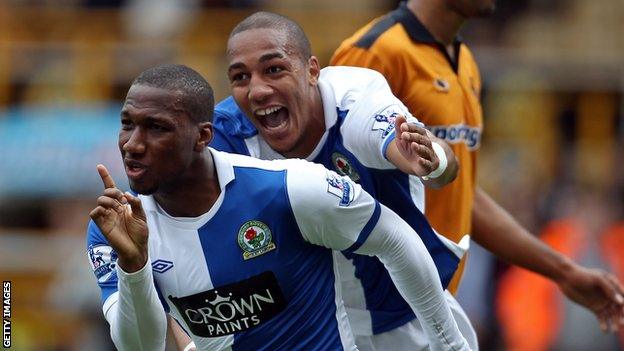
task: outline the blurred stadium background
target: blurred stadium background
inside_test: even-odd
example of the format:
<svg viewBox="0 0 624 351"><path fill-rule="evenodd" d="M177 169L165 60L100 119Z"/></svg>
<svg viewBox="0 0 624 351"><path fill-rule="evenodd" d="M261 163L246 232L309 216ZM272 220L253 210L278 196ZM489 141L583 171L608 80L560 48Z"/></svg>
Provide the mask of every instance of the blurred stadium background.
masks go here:
<svg viewBox="0 0 624 351"><path fill-rule="evenodd" d="M1 0L0 5L0 277L12 281L12 341L14 350L112 350L106 324L102 317L98 292L85 252L84 236L88 215L101 188L94 165L105 162L120 184L125 178L116 146L119 106L131 81L141 70L159 63L186 63L203 74L214 87L217 101L228 95L224 52L228 33L238 21L255 10L266 9L290 16L303 25L322 64L326 65L336 46L365 22L395 7L398 1L364 0L153 0ZM481 153L480 182L528 228L547 237L550 243L589 266L608 268L624 279L623 165L624 117L624 6L623 0L499 0L497 13L490 18L470 21L461 34L476 55L485 84L483 99L486 128ZM619 350L624 344L624 333L609 338L600 334L594 317L564 301L548 283L496 261L474 246L459 297L477 328L484 350Z"/></svg>

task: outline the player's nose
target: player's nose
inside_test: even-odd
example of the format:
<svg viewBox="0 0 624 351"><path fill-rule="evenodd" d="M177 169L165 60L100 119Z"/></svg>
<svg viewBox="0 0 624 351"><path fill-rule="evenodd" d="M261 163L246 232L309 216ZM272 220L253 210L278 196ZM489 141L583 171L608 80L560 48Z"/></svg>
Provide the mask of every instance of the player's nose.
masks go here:
<svg viewBox="0 0 624 351"><path fill-rule="evenodd" d="M274 91L272 87L265 81L261 78L252 76L249 83L248 89L248 97L250 101L260 102L265 100L267 98L272 95Z"/></svg>
<svg viewBox="0 0 624 351"><path fill-rule="evenodd" d="M140 154L144 153L146 148L145 143L145 132L140 128L136 128L131 132L129 134L126 140L122 140L122 149L126 152L132 154Z"/></svg>

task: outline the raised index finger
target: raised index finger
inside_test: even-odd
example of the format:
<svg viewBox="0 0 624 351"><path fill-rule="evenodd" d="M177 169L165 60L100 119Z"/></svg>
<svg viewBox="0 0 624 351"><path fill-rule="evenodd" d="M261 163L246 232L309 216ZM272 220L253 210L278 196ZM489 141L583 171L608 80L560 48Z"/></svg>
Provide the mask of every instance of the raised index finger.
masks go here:
<svg viewBox="0 0 624 351"><path fill-rule="evenodd" d="M114 188L116 187L115 183L113 179L104 165L100 164L99 163L96 167L96 168L103 182L105 188Z"/></svg>

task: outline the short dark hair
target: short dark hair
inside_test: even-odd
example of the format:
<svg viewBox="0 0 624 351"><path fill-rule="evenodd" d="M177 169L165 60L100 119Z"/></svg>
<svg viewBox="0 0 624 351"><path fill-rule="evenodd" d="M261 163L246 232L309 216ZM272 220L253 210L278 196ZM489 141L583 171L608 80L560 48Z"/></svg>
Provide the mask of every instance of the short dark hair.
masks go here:
<svg viewBox="0 0 624 351"><path fill-rule="evenodd" d="M185 110L192 119L197 122L211 122L213 117L214 103L213 89L210 85L199 73L187 66L175 64L167 64L150 68L144 71L133 81L132 85L139 84L181 93L181 108Z"/></svg>
<svg viewBox="0 0 624 351"><path fill-rule="evenodd" d="M289 40L296 48L303 60L308 60L312 54L311 45L306 35L301 27L294 21L282 15L264 11L260 11L249 16L239 23L232 31L229 37L230 39L237 34L251 29L266 28L285 32Z"/></svg>

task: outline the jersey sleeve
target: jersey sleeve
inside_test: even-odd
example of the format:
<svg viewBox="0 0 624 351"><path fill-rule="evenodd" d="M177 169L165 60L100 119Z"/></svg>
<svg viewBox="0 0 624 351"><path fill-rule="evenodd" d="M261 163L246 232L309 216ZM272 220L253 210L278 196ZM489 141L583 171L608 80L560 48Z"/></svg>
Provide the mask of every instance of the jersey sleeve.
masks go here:
<svg viewBox="0 0 624 351"><path fill-rule="evenodd" d="M377 84L382 88L377 88L373 91L365 91L360 94L357 102L353 104L346 117L341 128L344 146L356 156L363 165L370 168L385 169L392 169L396 168L386 157L388 147L395 138L395 120L400 115L405 116L409 123L414 123L424 127L409 111L405 105L394 96L384 79L383 84Z"/></svg>
<svg viewBox="0 0 624 351"><path fill-rule="evenodd" d="M149 260L142 269L134 273L125 273L117 265L117 254L109 244L95 223L91 220L88 225L87 234L87 253L98 284L101 289L101 298L104 315L110 326L111 337L116 347L120 350L164 350L166 330L166 305L154 281ZM141 321L141 328L138 322L138 316Z"/></svg>
<svg viewBox="0 0 624 351"><path fill-rule="evenodd" d="M350 66L366 68L379 72L382 83L377 84L375 91L366 91L362 96L360 105L369 105L357 113L350 111L353 115L353 119L345 121L345 126L342 131L347 134L345 144L353 153L357 153L358 158L367 162L366 166L377 168L395 168L386 158L386 151L388 146L395 137L393 126L397 114L403 114L410 122L419 123L395 94L402 97L405 86L411 84L405 80L406 75L404 71L405 67L401 62L404 52L403 48L392 42L386 41L375 43L375 48L358 46L355 42L356 38L350 38L341 44L331 59L330 64L337 66Z"/></svg>
<svg viewBox="0 0 624 351"><path fill-rule="evenodd" d="M365 243L357 249L356 254L375 256L383 263L398 291L415 313L429 341L430 350L468 350L469 346L460 331L447 303L434 262L421 238L409 224L385 206L381 206L381 212L380 217Z"/></svg>
<svg viewBox="0 0 624 351"><path fill-rule="evenodd" d="M287 170L287 186L289 199L296 221L305 240L311 243L333 249L354 251L364 243L379 218L380 204L375 200L358 185L347 177L340 176L334 172L330 171L319 165L300 160L291 161L294 166Z"/></svg>
<svg viewBox="0 0 624 351"><path fill-rule="evenodd" d="M117 254L111 247L102 233L94 222L90 219L87 230L87 253L90 264L95 276L97 283L101 290L101 302L104 306L106 302L117 290L118 280L116 269Z"/></svg>

